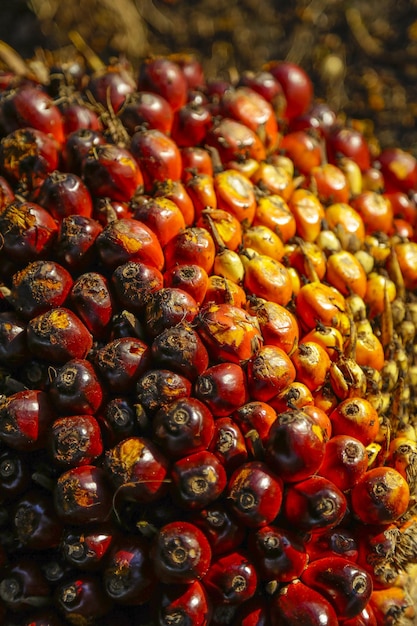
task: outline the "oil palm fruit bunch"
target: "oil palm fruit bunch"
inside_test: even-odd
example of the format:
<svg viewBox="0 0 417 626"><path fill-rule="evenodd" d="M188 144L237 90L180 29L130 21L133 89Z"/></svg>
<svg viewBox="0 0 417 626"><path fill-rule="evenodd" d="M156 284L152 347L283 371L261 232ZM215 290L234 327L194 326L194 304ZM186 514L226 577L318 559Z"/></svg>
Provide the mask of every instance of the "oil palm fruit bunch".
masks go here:
<svg viewBox="0 0 417 626"><path fill-rule="evenodd" d="M233 82L206 78L198 61L185 54L145 59L137 71L120 58L107 66L89 53L85 59L76 52L68 59L45 53L42 69L22 61L0 73L0 617L6 626L105 626L109 624L144 626L371 626L412 625L415 615L413 580L417 554L416 486L417 482L417 161L399 147L384 150L359 124L315 100L311 80L301 68L286 61L271 61L257 72L245 72Z"/></svg>

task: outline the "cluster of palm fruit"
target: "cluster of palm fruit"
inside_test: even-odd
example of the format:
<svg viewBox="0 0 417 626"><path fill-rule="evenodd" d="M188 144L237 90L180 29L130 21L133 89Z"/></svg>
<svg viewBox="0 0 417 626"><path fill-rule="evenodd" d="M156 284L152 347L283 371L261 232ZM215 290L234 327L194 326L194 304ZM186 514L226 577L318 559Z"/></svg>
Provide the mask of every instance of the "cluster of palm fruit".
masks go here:
<svg viewBox="0 0 417 626"><path fill-rule="evenodd" d="M83 46L84 58L74 53L69 59L45 53L42 63L24 62L9 50L13 69L0 72L0 617L6 626L105 626L109 624L144 626L374 626L411 625L416 617L412 570L417 561L417 341L417 160L399 148L381 149L356 120L349 120L313 98L312 82L300 67L285 61L271 61L257 73L245 72L234 81L206 79L199 62L185 54L145 59L136 73L123 59L106 67Z"/></svg>

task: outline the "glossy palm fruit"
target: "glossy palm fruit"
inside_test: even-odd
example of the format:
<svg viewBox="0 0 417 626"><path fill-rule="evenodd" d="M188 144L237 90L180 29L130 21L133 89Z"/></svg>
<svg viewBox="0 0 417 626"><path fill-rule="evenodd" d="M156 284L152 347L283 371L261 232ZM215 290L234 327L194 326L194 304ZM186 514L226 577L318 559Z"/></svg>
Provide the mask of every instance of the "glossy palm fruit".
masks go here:
<svg viewBox="0 0 417 626"><path fill-rule="evenodd" d="M347 509L347 500L343 493L330 481L318 475L314 475L304 480L289 485L284 494L282 510L286 520L301 530L308 531L323 530L337 526L343 519Z"/></svg>
<svg viewBox="0 0 417 626"><path fill-rule="evenodd" d="M208 540L203 532L196 526L188 522L175 521L160 528L152 546L151 551L155 572L159 580L165 583L179 583L188 584L202 579L208 571L211 561L211 549Z"/></svg>
<svg viewBox="0 0 417 626"><path fill-rule="evenodd" d="M301 577L302 581L323 595L333 606L339 618L343 619L355 617L365 608L371 596L373 589L372 578L363 568L342 557L325 557L314 561L306 568Z"/></svg>
<svg viewBox="0 0 417 626"><path fill-rule="evenodd" d="M194 626L209 626L212 610L208 596L203 584L198 581L194 581L188 585L161 585L159 588L160 595L158 599L157 617L156 626L169 626L173 619L177 619L189 621Z"/></svg>
<svg viewBox="0 0 417 626"><path fill-rule="evenodd" d="M265 452L267 463L285 482L297 482L308 478L319 471L320 466L324 458L326 443L325 433L321 426L317 425L314 419L305 412L299 409L292 409L279 413L276 419L271 426L265 444Z"/></svg>
<svg viewBox="0 0 417 626"><path fill-rule="evenodd" d="M304 624L314 626L337 626L339 622L335 611L331 604L324 596L302 582L297 580L284 587L272 597L270 611L271 622L273 626L295 626L298 624Z"/></svg>
<svg viewBox="0 0 417 626"><path fill-rule="evenodd" d="M272 522L280 511L282 500L282 481L278 474L274 474L265 463L254 461L243 464L233 472L227 485L226 496L233 513L242 523L251 528L258 528Z"/></svg>

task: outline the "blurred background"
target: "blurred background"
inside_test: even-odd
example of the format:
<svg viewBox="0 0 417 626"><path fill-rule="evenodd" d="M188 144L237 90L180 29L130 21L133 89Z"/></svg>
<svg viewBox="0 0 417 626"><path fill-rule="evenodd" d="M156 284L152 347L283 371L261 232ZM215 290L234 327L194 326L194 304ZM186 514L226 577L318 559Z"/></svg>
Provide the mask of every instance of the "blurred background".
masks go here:
<svg viewBox="0 0 417 626"><path fill-rule="evenodd" d="M207 77L235 78L243 69L258 69L267 61L273 59L287 59L298 63L308 71L314 82L316 96L325 100L338 111L343 110L350 117L363 120L366 130L374 132L382 147L393 145L400 146L417 154L417 0L6 0L2 0L0 12L0 37L26 58L42 55L42 49L58 50L69 46L68 32L77 30L96 53L105 60L123 53L135 67L147 55L186 51L195 53L203 64Z"/></svg>

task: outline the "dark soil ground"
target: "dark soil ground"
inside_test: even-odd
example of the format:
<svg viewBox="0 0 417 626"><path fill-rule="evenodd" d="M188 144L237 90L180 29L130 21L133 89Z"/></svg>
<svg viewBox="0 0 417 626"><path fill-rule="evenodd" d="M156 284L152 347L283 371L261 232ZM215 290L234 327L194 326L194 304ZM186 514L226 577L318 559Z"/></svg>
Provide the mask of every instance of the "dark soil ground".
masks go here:
<svg viewBox="0 0 417 626"><path fill-rule="evenodd" d="M68 32L73 29L79 32L95 52L106 59L115 54L124 53L135 66L148 53L167 53L187 50L195 52L202 61L208 76L227 76L234 78L242 69L259 69L267 60L287 58L302 65L313 78L317 96L327 100L337 111L344 110L349 117L366 120L366 127L374 131L382 146L397 145L417 153L417 0L0 0L0 37L25 57L33 57L41 48L56 49L69 45Z"/></svg>

